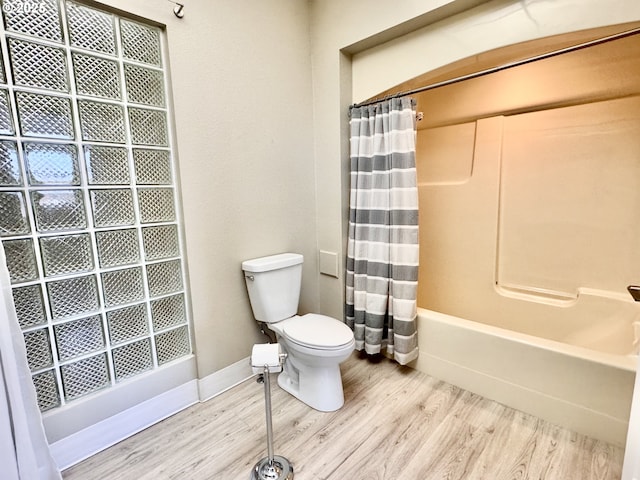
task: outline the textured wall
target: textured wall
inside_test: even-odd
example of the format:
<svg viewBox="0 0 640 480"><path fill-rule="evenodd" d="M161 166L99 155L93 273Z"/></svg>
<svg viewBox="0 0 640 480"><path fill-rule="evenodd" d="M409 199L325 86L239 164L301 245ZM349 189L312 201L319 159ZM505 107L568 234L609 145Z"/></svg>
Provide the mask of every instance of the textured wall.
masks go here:
<svg viewBox="0 0 640 480"><path fill-rule="evenodd" d="M283 251L295 251L306 255L301 310L313 310L317 305L317 274L315 240L315 203L312 143L311 80L308 29L308 4L297 0L261 1L248 0L234 1L200 0L185 2L184 18L180 20L173 15L171 3L152 0L137 1L109 0L107 4L166 25L174 102L178 162L181 177L186 246L191 293L198 375L202 378L249 355L253 344L264 341L252 316L240 265L242 260Z"/></svg>

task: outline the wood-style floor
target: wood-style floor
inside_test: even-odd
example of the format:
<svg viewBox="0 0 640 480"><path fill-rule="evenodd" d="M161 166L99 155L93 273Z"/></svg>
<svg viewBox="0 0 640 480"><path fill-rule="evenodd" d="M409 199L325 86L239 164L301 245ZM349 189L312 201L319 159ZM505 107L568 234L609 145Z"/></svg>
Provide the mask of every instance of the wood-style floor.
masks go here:
<svg viewBox="0 0 640 480"><path fill-rule="evenodd" d="M571 432L387 360L374 363L354 355L342 365L346 404L340 411L329 413L317 412L281 390L272 374L272 404L275 454L285 457L294 465L295 480L442 480L596 480L620 480L624 449ZM263 386L250 380L213 399L185 410L63 472L65 480L117 479L247 480L255 463L266 455L266 435Z"/></svg>

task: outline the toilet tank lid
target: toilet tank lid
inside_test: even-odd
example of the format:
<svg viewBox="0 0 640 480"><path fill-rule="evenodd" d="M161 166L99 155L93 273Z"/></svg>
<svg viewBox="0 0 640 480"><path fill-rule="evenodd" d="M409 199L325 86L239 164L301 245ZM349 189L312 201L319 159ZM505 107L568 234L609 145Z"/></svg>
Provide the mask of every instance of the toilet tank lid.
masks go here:
<svg viewBox="0 0 640 480"><path fill-rule="evenodd" d="M262 272L275 270L303 263L303 255L295 253L284 253L247 260L242 262L242 269L247 272Z"/></svg>

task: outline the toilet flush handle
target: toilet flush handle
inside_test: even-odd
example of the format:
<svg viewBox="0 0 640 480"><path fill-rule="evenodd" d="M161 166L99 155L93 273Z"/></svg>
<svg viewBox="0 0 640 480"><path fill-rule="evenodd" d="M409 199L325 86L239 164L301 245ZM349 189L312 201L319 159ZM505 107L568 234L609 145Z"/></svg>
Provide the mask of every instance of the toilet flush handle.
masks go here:
<svg viewBox="0 0 640 480"><path fill-rule="evenodd" d="M255 279L253 275L245 275L245 278L251 281L254 281Z"/></svg>

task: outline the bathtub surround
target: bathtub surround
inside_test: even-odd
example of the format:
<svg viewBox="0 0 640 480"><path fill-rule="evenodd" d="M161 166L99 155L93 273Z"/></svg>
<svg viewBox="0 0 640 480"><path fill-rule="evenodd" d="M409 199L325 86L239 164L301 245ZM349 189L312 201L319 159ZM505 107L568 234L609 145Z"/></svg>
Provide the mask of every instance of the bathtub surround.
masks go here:
<svg viewBox="0 0 640 480"><path fill-rule="evenodd" d="M387 340L386 352L403 366L418 357L418 345L416 327L418 262L418 197L415 160L416 121L415 102L409 97L391 99L372 105L350 109L351 121L351 188L346 280L346 323L354 330L357 350L363 350L372 355L382 352L383 339Z"/></svg>
<svg viewBox="0 0 640 480"><path fill-rule="evenodd" d="M59 471L51 455L44 431L41 414L38 407L35 390L29 370L24 339L16 315L3 245L0 242L0 462L3 480L33 479L52 480L61 478Z"/></svg>

